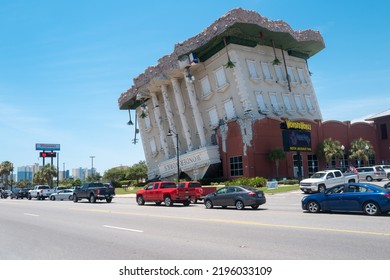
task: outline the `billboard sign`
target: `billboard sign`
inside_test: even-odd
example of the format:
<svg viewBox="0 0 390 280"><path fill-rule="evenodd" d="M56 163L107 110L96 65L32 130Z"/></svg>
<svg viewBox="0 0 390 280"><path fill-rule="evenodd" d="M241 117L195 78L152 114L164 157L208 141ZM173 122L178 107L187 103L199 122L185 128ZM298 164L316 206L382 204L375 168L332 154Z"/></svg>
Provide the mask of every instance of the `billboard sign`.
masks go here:
<svg viewBox="0 0 390 280"><path fill-rule="evenodd" d="M310 152L312 151L311 142L311 132L309 131L293 129L285 129L282 131L283 141L284 151L288 152L291 151L295 151Z"/></svg>
<svg viewBox="0 0 390 280"><path fill-rule="evenodd" d="M60 149L60 144L47 144L37 143L36 146L36 150L49 151L59 151Z"/></svg>

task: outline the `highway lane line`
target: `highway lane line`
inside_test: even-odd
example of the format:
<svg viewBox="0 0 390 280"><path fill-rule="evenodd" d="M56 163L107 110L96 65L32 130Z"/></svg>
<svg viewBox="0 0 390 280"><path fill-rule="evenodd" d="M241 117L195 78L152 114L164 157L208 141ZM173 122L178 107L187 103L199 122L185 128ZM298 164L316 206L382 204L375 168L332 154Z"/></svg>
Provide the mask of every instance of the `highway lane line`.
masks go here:
<svg viewBox="0 0 390 280"><path fill-rule="evenodd" d="M103 227L109 228L122 230L134 232L142 233L145 231L133 229L120 227L115 226L103 225Z"/></svg>
<svg viewBox="0 0 390 280"><path fill-rule="evenodd" d="M26 213L22 213L25 215L30 216L39 217L39 215L38 214Z"/></svg>
<svg viewBox="0 0 390 280"><path fill-rule="evenodd" d="M373 235L390 237L390 233L383 232L365 231L347 229L343 229L320 227L315 227L294 225L278 224L273 224L250 221L231 220L225 219L201 218L186 217L159 215L148 214L134 213L114 211L86 209L79 209L71 208L69 209L80 211L105 213L136 216L141 216L155 218L175 219L180 220L185 220L206 222L221 223L236 224L257 226L264 227L285 228L292 229L329 232L348 233L366 235Z"/></svg>

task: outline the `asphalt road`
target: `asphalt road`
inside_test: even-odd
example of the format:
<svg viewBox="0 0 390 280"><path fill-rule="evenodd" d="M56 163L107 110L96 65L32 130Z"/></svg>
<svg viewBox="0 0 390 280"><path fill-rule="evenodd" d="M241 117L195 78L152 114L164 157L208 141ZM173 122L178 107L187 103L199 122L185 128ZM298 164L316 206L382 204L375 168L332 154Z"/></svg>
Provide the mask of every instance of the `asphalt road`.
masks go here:
<svg viewBox="0 0 390 280"><path fill-rule="evenodd" d="M49 201L0 199L0 206L0 260L132 260L193 260L231 260L235 259L268 260L368 260L388 260L390 256L390 215L372 217L361 214L312 214L301 211L300 200L303 194L299 191L267 196L267 203L257 210L247 209L240 211L233 209L205 209L203 204L190 205L188 208L178 204L170 207L152 205L138 206L133 198L117 196L112 203L99 202L93 205L84 200L76 204L70 201Z"/></svg>

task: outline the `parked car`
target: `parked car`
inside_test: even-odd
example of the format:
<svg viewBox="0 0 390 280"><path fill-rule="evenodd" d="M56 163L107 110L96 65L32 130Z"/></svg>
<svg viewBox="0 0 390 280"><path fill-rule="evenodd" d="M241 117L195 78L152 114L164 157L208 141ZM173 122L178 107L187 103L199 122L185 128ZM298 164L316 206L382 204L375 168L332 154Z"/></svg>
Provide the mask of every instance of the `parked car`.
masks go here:
<svg viewBox="0 0 390 280"><path fill-rule="evenodd" d="M221 188L208 195L204 199L205 208L210 209L216 206L221 206L225 208L229 206L235 206L237 210L241 210L250 205L252 209L256 209L262 204L266 203L266 199L263 191L257 190L253 188L246 186L228 186Z"/></svg>
<svg viewBox="0 0 390 280"><path fill-rule="evenodd" d="M383 168L386 173L386 177L390 180L390 165L377 165Z"/></svg>
<svg viewBox="0 0 390 280"><path fill-rule="evenodd" d="M353 173L343 173L339 170L326 170L324 171L320 171L315 173L309 178L305 179L300 182L300 189L305 193L320 192L326 189L342 183L359 182L359 176Z"/></svg>
<svg viewBox="0 0 390 280"><path fill-rule="evenodd" d="M5 199L11 195L13 193L9 190L5 190L1 189L0 192L0 197L3 199Z"/></svg>
<svg viewBox="0 0 390 280"><path fill-rule="evenodd" d="M348 183L346 184L341 184L333 187L320 193L304 196L301 201L302 209L312 213L331 211L350 212L362 212L368 215L379 215L382 213L386 213L390 211L390 190L373 184L365 183Z"/></svg>
<svg viewBox="0 0 390 280"><path fill-rule="evenodd" d="M11 194L10 197L12 199L19 199L28 198L28 194L30 189L28 188L17 188L13 189Z"/></svg>
<svg viewBox="0 0 390 280"><path fill-rule="evenodd" d="M367 167L360 167L356 168L356 169L359 174L360 181L361 180L365 180L369 182L373 181L374 180L380 181L387 178L385 170L382 167L378 166L371 166Z"/></svg>
<svg viewBox="0 0 390 280"><path fill-rule="evenodd" d="M49 198L54 201L55 200L73 200L73 190L71 189L64 189L60 190L55 193L51 194Z"/></svg>

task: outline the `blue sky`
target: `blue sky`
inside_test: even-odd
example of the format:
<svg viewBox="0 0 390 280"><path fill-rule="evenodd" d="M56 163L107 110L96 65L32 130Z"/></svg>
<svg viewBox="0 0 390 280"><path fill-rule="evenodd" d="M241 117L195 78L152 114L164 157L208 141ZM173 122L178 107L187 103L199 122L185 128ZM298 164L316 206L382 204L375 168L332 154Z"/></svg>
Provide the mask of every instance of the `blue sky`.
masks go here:
<svg viewBox="0 0 390 280"><path fill-rule="evenodd" d="M128 112L119 110L117 101L120 94L131 87L133 79L163 56L172 53L175 44L195 35L230 10L237 7L253 10L272 20L285 20L294 30L311 29L320 31L327 47L309 60L312 79L324 119L353 120L390 109L390 61L388 53L390 42L388 18L389 5L387 1L329 1L245 0L155 1L97 0L91 1L59 0L55 1L43 0L0 0L0 161L9 160L16 166L30 165L40 161L35 147L36 143L60 144L60 171L65 163L66 169L91 166L91 156L95 156L94 167L102 174L109 168L121 165L131 165L145 159L141 143L131 144L134 134L133 127L127 126Z"/></svg>

